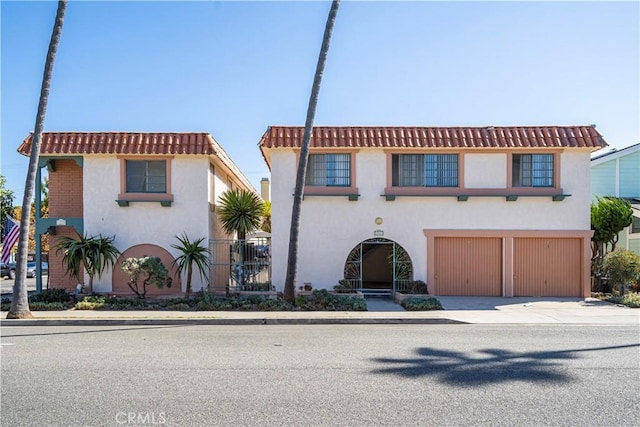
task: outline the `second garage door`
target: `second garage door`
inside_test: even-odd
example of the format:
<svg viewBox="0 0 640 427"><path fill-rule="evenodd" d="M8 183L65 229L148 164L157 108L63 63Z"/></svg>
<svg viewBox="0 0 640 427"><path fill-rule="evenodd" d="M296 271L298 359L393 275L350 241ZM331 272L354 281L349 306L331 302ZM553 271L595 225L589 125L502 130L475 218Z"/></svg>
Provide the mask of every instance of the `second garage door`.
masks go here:
<svg viewBox="0 0 640 427"><path fill-rule="evenodd" d="M581 240L576 238L515 238L514 243L514 296L581 296Z"/></svg>
<svg viewBox="0 0 640 427"><path fill-rule="evenodd" d="M502 296L502 238L497 238L436 237L435 242L434 252L435 292L438 295L498 296Z"/></svg>

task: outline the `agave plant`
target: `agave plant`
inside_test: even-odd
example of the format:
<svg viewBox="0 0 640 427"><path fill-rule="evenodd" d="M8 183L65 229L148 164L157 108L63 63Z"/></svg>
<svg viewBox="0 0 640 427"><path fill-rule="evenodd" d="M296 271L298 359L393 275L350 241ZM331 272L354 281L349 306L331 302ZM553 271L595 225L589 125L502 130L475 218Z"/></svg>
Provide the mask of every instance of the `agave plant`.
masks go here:
<svg viewBox="0 0 640 427"><path fill-rule="evenodd" d="M178 269L178 271L181 275L185 270L187 274L186 283L186 292L188 296L191 292L191 283L194 263L201 277L208 281L209 257L209 249L201 243L206 239L203 237L191 242L185 232L180 236L175 236L180 243L170 245L182 253L179 257L175 259L174 264Z"/></svg>
<svg viewBox="0 0 640 427"><path fill-rule="evenodd" d="M107 267L113 267L120 253L113 243L115 236L107 237L100 235L90 237L85 234L78 239L70 237L63 237L60 242L56 245L56 254L63 253L62 263L66 266L66 273L72 277L76 278L81 282L80 272L82 267L89 277L88 290L89 294L93 292L93 280L95 275L99 278Z"/></svg>

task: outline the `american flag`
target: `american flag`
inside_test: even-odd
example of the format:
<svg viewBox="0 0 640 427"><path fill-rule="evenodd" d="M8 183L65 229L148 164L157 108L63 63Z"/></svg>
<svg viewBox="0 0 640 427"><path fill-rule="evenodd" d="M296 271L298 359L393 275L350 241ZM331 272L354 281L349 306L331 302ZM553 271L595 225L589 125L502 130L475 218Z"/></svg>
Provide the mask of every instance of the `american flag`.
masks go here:
<svg viewBox="0 0 640 427"><path fill-rule="evenodd" d="M6 215L5 224L5 230L6 234L4 239L2 243L1 262L4 263L9 263L10 259L11 251L17 242L19 237L20 227L19 223L12 218L8 215Z"/></svg>

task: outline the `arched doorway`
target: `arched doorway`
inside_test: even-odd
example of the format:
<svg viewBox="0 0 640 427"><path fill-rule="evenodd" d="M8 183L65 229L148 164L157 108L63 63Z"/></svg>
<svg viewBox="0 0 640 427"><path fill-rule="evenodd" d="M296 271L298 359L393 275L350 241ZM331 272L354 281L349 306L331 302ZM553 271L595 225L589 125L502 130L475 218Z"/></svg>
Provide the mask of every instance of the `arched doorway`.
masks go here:
<svg viewBox="0 0 640 427"><path fill-rule="evenodd" d="M353 288L360 290L364 293L372 295L387 295L402 287L403 283L413 280L413 267L410 257L405 249L394 241L383 238L373 238L361 242L352 249L347 258L344 269L344 279L350 282Z"/></svg>
<svg viewBox="0 0 640 427"><path fill-rule="evenodd" d="M171 287L158 288L150 285L147 289L147 296L157 296L182 294L182 287L181 278L174 263L174 257L165 249L159 246L152 244L140 244L127 248L118 258L113 269L112 282L112 293L120 295L134 295L127 283L129 279L126 273L119 267L122 263L122 261L130 257L138 258L146 256L156 256L160 258L165 267L169 270L172 280Z"/></svg>

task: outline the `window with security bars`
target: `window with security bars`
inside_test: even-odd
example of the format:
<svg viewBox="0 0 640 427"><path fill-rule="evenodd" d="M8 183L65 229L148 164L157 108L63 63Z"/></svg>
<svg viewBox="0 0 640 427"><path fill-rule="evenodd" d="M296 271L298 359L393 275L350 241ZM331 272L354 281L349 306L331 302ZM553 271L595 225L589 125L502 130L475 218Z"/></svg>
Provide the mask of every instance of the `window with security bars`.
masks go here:
<svg viewBox="0 0 640 427"><path fill-rule="evenodd" d="M351 161L350 154L310 154L307 167L305 184L308 186L349 187L351 184L350 173L351 175Z"/></svg>
<svg viewBox="0 0 640 427"><path fill-rule="evenodd" d="M129 193L166 193L166 160L126 160L126 191Z"/></svg>
<svg viewBox="0 0 640 427"><path fill-rule="evenodd" d="M435 187L458 187L458 155L454 154L400 154L392 156L392 186Z"/></svg>
<svg viewBox="0 0 640 427"><path fill-rule="evenodd" d="M512 165L512 187L554 187L554 154L514 154Z"/></svg>

